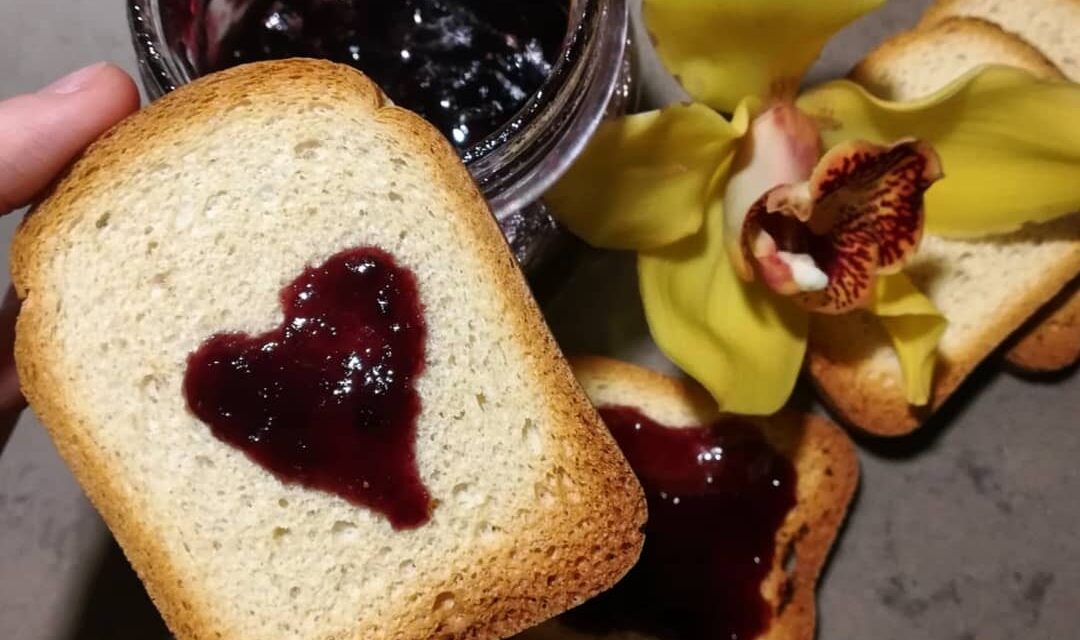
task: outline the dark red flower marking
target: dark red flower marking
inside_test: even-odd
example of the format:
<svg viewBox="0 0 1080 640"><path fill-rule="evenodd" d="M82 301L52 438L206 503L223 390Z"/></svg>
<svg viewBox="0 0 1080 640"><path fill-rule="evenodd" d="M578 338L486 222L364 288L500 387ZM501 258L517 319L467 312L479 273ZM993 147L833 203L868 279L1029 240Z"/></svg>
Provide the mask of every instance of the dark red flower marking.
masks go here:
<svg viewBox="0 0 1080 640"><path fill-rule="evenodd" d="M756 201L745 218L741 238L742 253L769 286L784 295L792 295L807 309L827 313L841 313L867 304L877 274L897 273L917 249L922 235L924 219L923 193L942 175L938 155L924 142L908 140L887 147L854 140L834 147L821 160L806 183L776 187Z"/></svg>

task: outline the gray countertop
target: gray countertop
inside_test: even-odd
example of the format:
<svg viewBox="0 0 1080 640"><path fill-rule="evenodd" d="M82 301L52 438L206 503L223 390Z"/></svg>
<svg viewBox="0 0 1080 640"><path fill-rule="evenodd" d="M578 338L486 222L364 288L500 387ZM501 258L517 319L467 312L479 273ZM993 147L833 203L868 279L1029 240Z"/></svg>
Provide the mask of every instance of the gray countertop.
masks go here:
<svg viewBox="0 0 1080 640"><path fill-rule="evenodd" d="M984 640L1072 638L1080 624L1080 470L1080 377L1069 373L1042 380L1021 379L1002 371L1000 358L991 358L924 430L909 438L887 441L858 438L864 479L857 503L820 589L821 639ZM15 640L164 638L168 634L103 525L58 457L35 417L24 416L0 462L0 638ZM35 89L63 73L101 58L135 71L121 0L5 0L5 18L0 23L0 99ZM547 306L549 317L566 350L632 355L645 362L661 362L646 340L631 263L626 256L599 253L589 256L567 288ZM871 43L912 23L926 0L896 0L842 34L829 46L813 75L818 78L841 75ZM0 260L6 265L7 245L16 217L0 220Z"/></svg>

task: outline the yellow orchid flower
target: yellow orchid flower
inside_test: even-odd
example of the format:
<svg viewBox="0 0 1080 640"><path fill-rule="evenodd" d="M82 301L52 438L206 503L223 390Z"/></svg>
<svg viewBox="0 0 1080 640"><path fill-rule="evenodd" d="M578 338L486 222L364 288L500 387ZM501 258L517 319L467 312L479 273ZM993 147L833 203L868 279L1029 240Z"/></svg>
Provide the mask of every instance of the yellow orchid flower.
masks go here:
<svg viewBox="0 0 1080 640"><path fill-rule="evenodd" d="M1027 223L1046 221L1080 209L1080 85L1039 80L1019 70L992 67L982 68L926 99L905 104L880 100L849 80L832 82L797 95L801 77L834 32L882 4L883 0L644 0L643 15L662 62L697 102L628 116L605 123L574 167L548 194L549 206L570 230L597 247L638 251L640 290L651 332L659 347L680 367L703 384L729 413L770 414L785 404L801 370L806 348L810 313L871 312L888 334L903 369L908 402L924 405L929 400L936 350L947 321L902 272L926 229L940 235L969 237L1006 232Z"/></svg>

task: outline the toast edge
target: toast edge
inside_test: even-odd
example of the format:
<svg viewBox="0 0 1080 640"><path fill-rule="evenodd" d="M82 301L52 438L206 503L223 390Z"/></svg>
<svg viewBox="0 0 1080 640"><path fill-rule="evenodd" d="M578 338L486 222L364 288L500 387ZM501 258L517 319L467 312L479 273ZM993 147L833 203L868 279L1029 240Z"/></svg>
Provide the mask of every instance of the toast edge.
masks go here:
<svg viewBox="0 0 1080 640"><path fill-rule="evenodd" d="M1028 326L1020 330L1020 334L1005 354L1009 364L1024 373L1050 373L1064 370L1076 365L1080 358L1080 279L1075 281L1057 298L1035 316Z"/></svg>
<svg viewBox="0 0 1080 640"><path fill-rule="evenodd" d="M209 596L184 583L165 548L130 509L119 479L111 476L74 408L64 398L62 378L52 366L49 336L40 334L59 298L43 286L40 267L53 253L56 236L63 234L62 222L82 193L93 189L93 173L119 169L138 159L138 148L189 120L212 116L241 101L262 94L280 99L283 81L334 91L399 130L410 148L429 157L441 173L437 177L457 199L462 219L514 312L509 319L539 383L552 403L558 435L576 440L579 458L565 463L586 479L582 504L571 507L574 523L538 517L542 526L514 543L565 540L557 561L537 555L536 562L565 579L552 588L544 572L533 570L527 575L486 577L487 583L470 585L472 597L460 598L453 612L456 625L434 615L403 615L404 622L382 632L396 638L490 638L507 636L559 613L612 585L635 563L643 543L644 498L634 476L562 358L482 196L448 142L419 116L391 105L371 81L349 67L321 61L294 59L238 67L207 77L175 91L112 129L85 151L20 226L13 242L11 264L13 283L24 304L16 325L16 362L24 393L48 430L61 455L108 524L172 630L181 638L212 638L230 635L224 621L214 618ZM364 629L346 631L350 638Z"/></svg>
<svg viewBox="0 0 1080 640"><path fill-rule="evenodd" d="M1080 289L1075 281L1071 287L1071 293L1054 300L1023 328L1006 353L1007 362L1021 373L1034 374L1057 372L1075 366L1080 360ZM963 17L963 13L956 10L957 0L937 0L924 13L917 28L930 28L952 18ZM1038 51L1053 64L1038 45L1020 35L1008 30L1008 25L993 23L1014 40L1020 40ZM1080 0L1063 0L1076 6L1080 8ZM1067 74L1060 70L1054 77L1065 79Z"/></svg>
<svg viewBox="0 0 1080 640"><path fill-rule="evenodd" d="M1035 313L1053 299L1080 271L1080 243L1067 260L1060 260L1045 271L1043 279L1016 298L1010 308L1001 310L984 328L980 335L969 340L965 351L948 358L940 356L935 370L930 403L923 408L907 404L898 365L885 373L867 361L849 361L838 355L837 344L821 338L822 332L811 330L806 368L825 403L846 422L873 435L892 437L906 435L919 428L926 419L941 407L975 368L989 356ZM894 384L883 387L871 373L893 377Z"/></svg>
<svg viewBox="0 0 1080 640"><path fill-rule="evenodd" d="M795 463L799 479L798 504L789 514L778 534L773 568L763 583L764 596L774 609L774 620L760 640L812 640L816 626L816 586L855 495L859 477L858 457L853 443L843 430L826 418L784 409L773 417L748 419L758 425L772 445ZM606 379L618 384L628 384L640 390L642 396L665 396L691 407L693 414L704 422L720 417L716 403L707 392L691 382L678 379L632 364L604 357L587 355L570 357L572 368L587 389L591 379ZM784 568L790 558L795 561L789 573ZM815 443L812 449L801 449L805 442Z"/></svg>
<svg viewBox="0 0 1080 640"><path fill-rule="evenodd" d="M1041 308L1054 304L1052 300L1080 270L1080 243L1071 260L1053 270L1053 276L1047 278L994 324L988 327L972 349L959 359L938 361L931 402L927 407L913 407L906 402L899 381L888 390L874 384L862 363L848 362L836 356L826 341L814 341L812 332L806 367L823 401L845 422L873 435L895 437L912 433L948 399L975 367ZM854 67L848 78L871 88L875 87L876 68L888 64L889 56L929 32L937 30L959 29L1010 40L1015 53L1029 59L1028 70L1046 78L1065 78L1059 68L1040 50L1019 36L990 21L975 17L957 16L950 13L954 0L938 0L926 13L916 28L900 33L881 44ZM1031 339L1021 341L1014 352L1017 366L1034 371L1057 370L1080 359L1080 309L1072 317L1077 321L1065 330L1051 333L1040 324L1032 328ZM1068 349L1070 355L1060 352L1062 348Z"/></svg>
<svg viewBox="0 0 1080 640"><path fill-rule="evenodd" d="M931 37L937 33L962 32L970 36L996 39L1003 42L1007 40L1012 53L1024 59L1024 69L1040 77L1050 79L1065 79L1064 74L1041 50L1019 36L1006 30L996 23L978 17L962 16L949 16L927 24L920 24L916 28L898 33L883 42L855 65L847 77L881 96L882 87L875 81L883 67L888 67L890 58L925 37Z"/></svg>
<svg viewBox="0 0 1080 640"><path fill-rule="evenodd" d="M961 5L965 0L935 0L925 11L920 19L917 27L929 26L939 23L952 17L963 16L968 14L963 13L962 9L958 10L956 5ZM1080 0L1061 0L1059 4L1071 4L1080 8Z"/></svg>

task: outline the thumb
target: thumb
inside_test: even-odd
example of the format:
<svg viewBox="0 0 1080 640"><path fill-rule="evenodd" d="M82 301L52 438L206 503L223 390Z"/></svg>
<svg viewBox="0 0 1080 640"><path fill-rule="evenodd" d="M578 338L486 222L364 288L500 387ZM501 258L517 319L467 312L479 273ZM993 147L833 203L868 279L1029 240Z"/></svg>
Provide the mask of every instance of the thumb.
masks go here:
<svg viewBox="0 0 1080 640"><path fill-rule="evenodd" d="M137 90L128 75L115 66L101 63L80 70L63 78L34 94L20 96L0 102L0 216L24 205L41 191L91 142L113 125L138 107L139 99ZM0 306L0 453L26 403L20 392L13 359L14 326L20 303L10 287Z"/></svg>
<svg viewBox="0 0 1080 640"><path fill-rule="evenodd" d="M23 95L0 102L0 215L25 205L49 184L78 153L109 128L138 107L138 92L129 76L119 68L105 63L99 63L72 73L34 94Z"/></svg>

